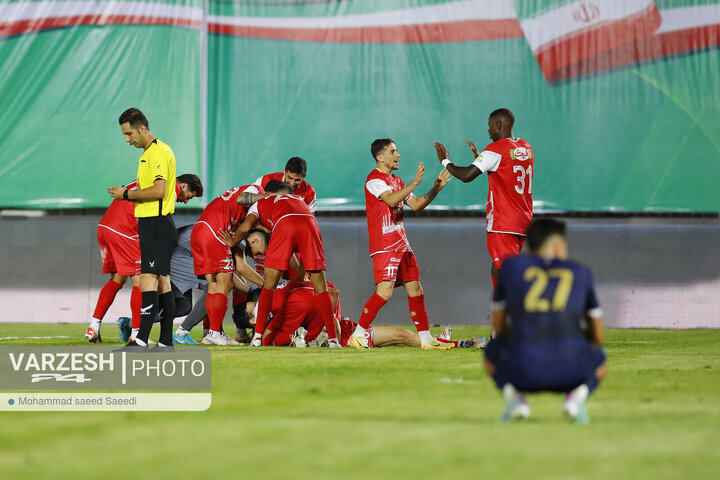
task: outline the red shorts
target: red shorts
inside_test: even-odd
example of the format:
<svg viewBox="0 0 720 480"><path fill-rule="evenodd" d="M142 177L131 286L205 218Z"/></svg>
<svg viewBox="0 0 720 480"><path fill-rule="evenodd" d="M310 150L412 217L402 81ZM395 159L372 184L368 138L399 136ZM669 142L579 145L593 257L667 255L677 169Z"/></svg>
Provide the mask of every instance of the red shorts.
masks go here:
<svg viewBox="0 0 720 480"><path fill-rule="evenodd" d="M283 271L287 271L289 267L289 261L294 252L298 252L306 271L315 271L326 270L325 258L322 239L316 219L312 216L304 215L293 215L281 219L276 225L272 232L271 238L265 258L264 267Z"/></svg>
<svg viewBox="0 0 720 480"><path fill-rule="evenodd" d="M487 232L487 246L493 263L497 269L500 269L504 260L509 257L519 254L524 244L526 237L521 235L505 233Z"/></svg>
<svg viewBox="0 0 720 480"><path fill-rule="evenodd" d="M194 271L195 275L204 275L218 273L229 273L234 271L234 262L232 253L230 247L218 237L210 225L203 221L195 224L191 234L191 248L194 266Z"/></svg>
<svg viewBox="0 0 720 480"><path fill-rule="evenodd" d="M102 225L99 225L97 235L103 266L103 273L116 273L120 275L129 276L140 274L140 252L138 236L132 237L122 234Z"/></svg>
<svg viewBox="0 0 720 480"><path fill-rule="evenodd" d="M349 320L344 319L340 321L340 341L342 347L347 347L347 343L350 336L351 336L358 324ZM373 347L374 333L374 327L370 326L366 331L365 336L368 342L368 346L371 348Z"/></svg>
<svg viewBox="0 0 720 480"><path fill-rule="evenodd" d="M266 328L272 331L263 341L263 345L285 346L290 344L290 337L301 326L308 329L304 339L308 342L314 340L319 334L325 325L317 307L315 290L311 287L298 287L289 292L280 311L275 311L273 318Z"/></svg>
<svg viewBox="0 0 720 480"><path fill-rule="evenodd" d="M384 281L391 281L395 282L395 287L401 286L404 282L416 281L420 281L419 267L415 256L413 252L410 251L406 252L383 252L372 255L374 276L374 283L377 284Z"/></svg>

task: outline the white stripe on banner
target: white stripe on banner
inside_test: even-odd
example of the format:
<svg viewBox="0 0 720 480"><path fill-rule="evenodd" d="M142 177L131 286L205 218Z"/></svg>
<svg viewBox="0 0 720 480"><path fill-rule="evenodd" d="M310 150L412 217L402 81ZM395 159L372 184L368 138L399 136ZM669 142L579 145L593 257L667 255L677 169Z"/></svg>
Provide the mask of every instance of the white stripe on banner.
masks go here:
<svg viewBox="0 0 720 480"><path fill-rule="evenodd" d="M157 17L188 20L202 21L203 15L202 8L179 6L160 3L132 2L116 1L111 0L106 2L97 2L89 1L29 2L9 3L0 5L0 20L4 23L62 17L91 16L99 15L104 16L138 16Z"/></svg>
<svg viewBox="0 0 720 480"><path fill-rule="evenodd" d="M429 24L474 20L500 20L515 19L516 15L511 0L467 0L420 7L374 13L327 17L246 17L224 16L209 16L209 22L224 25L271 28L297 28L320 29L371 27Z"/></svg>
<svg viewBox="0 0 720 480"><path fill-rule="evenodd" d="M720 8L716 5L699 6L678 8L664 10L660 10L662 18L662 24L655 33L660 34L670 32L720 24Z"/></svg>
<svg viewBox="0 0 720 480"><path fill-rule="evenodd" d="M527 40L533 51L538 51L541 47L558 39L566 37L578 31L586 30L588 28L621 20L648 9L654 4L654 0L627 0L620 2L613 0L595 0L591 2L574 2L536 17L521 21L521 26ZM588 12L582 14L581 8L590 8Z"/></svg>

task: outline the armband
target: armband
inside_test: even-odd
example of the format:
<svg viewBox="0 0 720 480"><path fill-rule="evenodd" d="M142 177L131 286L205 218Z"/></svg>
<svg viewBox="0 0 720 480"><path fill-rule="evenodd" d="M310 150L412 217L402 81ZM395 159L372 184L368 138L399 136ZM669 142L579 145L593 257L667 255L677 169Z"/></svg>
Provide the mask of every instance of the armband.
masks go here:
<svg viewBox="0 0 720 480"><path fill-rule="evenodd" d="M446 158L441 161L441 163L445 169L448 165L451 164L450 160Z"/></svg>

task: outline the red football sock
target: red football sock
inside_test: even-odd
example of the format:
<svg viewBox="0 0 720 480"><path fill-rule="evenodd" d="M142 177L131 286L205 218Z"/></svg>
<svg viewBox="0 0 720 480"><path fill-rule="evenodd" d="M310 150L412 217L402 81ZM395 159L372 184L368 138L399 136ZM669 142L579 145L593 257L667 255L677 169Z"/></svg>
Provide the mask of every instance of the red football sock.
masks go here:
<svg viewBox="0 0 720 480"><path fill-rule="evenodd" d="M207 315L204 317L203 318L203 329L205 330L209 330L210 326L210 321Z"/></svg>
<svg viewBox="0 0 720 480"><path fill-rule="evenodd" d="M131 329L140 329L140 322L142 303L142 293L139 287L133 286L131 294L131 298L130 302L131 308Z"/></svg>
<svg viewBox="0 0 720 480"><path fill-rule="evenodd" d="M323 321L329 338L337 338L336 328L331 295L329 291L326 291L317 295L316 300L318 311Z"/></svg>
<svg viewBox="0 0 720 480"><path fill-rule="evenodd" d="M93 318L100 320L102 320L105 314L113 302L117 293L123 286L111 279L102 288L97 301L96 307L93 314Z"/></svg>
<svg viewBox="0 0 720 480"><path fill-rule="evenodd" d="M233 306L234 307L238 305L238 304L246 302L247 298L247 294L245 293L235 292L234 290L232 298Z"/></svg>
<svg viewBox="0 0 720 480"><path fill-rule="evenodd" d="M358 323L362 328L367 329L370 325L376 316L378 312L387 302L386 300L376 293L374 293L369 299L364 306L362 313L358 321Z"/></svg>
<svg viewBox="0 0 720 480"><path fill-rule="evenodd" d="M429 326L428 315L425 307L424 298L424 294L413 297L408 297L408 302L411 319L415 325L418 332L429 330Z"/></svg>
<svg viewBox="0 0 720 480"><path fill-rule="evenodd" d="M458 341L446 340L442 338L438 337L436 337L439 342L446 343L451 343L455 345L455 347L458 347Z"/></svg>
<svg viewBox="0 0 720 480"><path fill-rule="evenodd" d="M227 295L220 293L216 293L214 294L209 294L206 299L206 307L210 323L210 331L221 331L223 321L228 305L228 299Z"/></svg>
<svg viewBox="0 0 720 480"><path fill-rule="evenodd" d="M255 334L262 334L264 331L267 324L268 317L272 307L274 291L266 288L262 287L259 299L258 300L258 313L256 319Z"/></svg>

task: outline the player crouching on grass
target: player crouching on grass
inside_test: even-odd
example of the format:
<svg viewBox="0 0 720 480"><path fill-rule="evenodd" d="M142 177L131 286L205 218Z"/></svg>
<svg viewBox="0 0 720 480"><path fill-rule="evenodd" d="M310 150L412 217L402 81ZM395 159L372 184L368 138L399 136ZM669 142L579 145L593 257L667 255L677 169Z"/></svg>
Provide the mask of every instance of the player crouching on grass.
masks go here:
<svg viewBox="0 0 720 480"><path fill-rule="evenodd" d="M584 402L607 373L606 358L601 346L604 334L602 315L595 293L591 273L588 268L568 259L568 246L565 237L565 223L551 219L539 219L532 223L527 232L528 255L519 255L506 259L499 271L498 282L493 301L493 324L495 336L486 347L485 367L506 399L507 407L500 420L506 421L530 417L530 408L521 392L535 392L546 391L567 393L562 411L572 423L585 424L590 422Z"/></svg>

